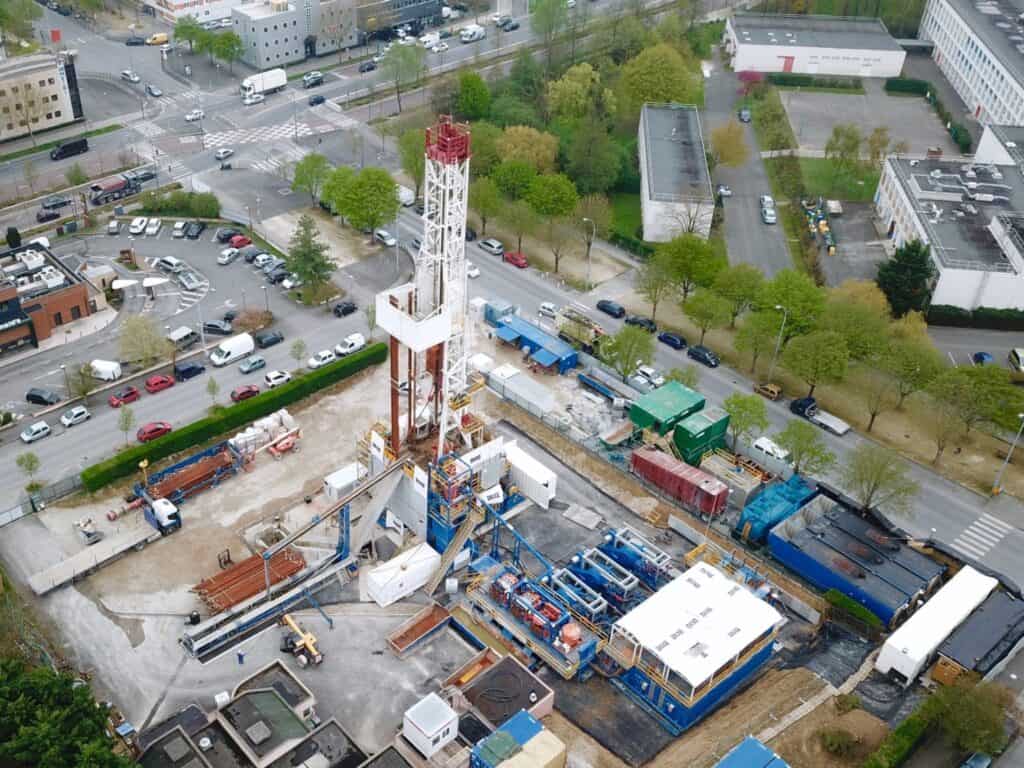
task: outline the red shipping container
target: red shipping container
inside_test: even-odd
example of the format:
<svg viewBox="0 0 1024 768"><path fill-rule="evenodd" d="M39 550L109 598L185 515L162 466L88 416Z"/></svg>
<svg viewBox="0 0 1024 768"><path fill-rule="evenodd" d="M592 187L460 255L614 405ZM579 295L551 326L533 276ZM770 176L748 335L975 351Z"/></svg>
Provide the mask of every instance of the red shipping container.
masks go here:
<svg viewBox="0 0 1024 768"><path fill-rule="evenodd" d="M728 502L729 490L725 483L695 467L678 460L666 453L651 449L643 449L632 452L631 467L634 473L655 485L690 511L704 515L717 516L724 511Z"/></svg>

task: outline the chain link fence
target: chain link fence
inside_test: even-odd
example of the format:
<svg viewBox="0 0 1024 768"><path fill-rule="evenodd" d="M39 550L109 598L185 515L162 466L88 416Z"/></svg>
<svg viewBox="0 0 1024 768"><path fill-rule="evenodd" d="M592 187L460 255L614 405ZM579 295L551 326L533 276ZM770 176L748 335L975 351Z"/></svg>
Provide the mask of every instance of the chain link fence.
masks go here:
<svg viewBox="0 0 1024 768"><path fill-rule="evenodd" d="M83 488L83 484L79 475L73 475L46 486L34 492L14 506L0 514L0 527L7 525L25 516L44 509L46 504L63 498Z"/></svg>

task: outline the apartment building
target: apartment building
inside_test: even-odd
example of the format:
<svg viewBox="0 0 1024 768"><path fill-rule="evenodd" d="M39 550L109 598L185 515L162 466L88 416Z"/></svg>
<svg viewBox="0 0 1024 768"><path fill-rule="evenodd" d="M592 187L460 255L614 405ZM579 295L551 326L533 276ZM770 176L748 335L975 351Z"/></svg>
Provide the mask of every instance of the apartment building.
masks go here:
<svg viewBox="0 0 1024 768"><path fill-rule="evenodd" d="M36 54L0 60L0 142L33 134L83 119L84 115L74 63L75 51L69 51L58 54Z"/></svg>

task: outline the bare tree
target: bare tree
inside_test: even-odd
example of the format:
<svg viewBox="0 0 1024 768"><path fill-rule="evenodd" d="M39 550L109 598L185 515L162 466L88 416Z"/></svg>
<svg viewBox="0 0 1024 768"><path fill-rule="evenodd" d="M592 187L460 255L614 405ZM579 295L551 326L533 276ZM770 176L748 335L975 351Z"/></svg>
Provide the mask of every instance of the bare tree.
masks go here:
<svg viewBox="0 0 1024 768"><path fill-rule="evenodd" d="M38 171L34 160L30 157L24 160L22 168L23 177L28 185L32 194L34 194L34 184L38 176Z"/></svg>

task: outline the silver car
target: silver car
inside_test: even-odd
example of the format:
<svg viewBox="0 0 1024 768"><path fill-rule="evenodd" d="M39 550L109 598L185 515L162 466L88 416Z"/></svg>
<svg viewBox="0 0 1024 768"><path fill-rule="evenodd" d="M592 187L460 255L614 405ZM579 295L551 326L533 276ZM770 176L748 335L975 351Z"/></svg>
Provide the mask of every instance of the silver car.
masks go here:
<svg viewBox="0 0 1024 768"><path fill-rule="evenodd" d="M61 423L66 427L70 427L78 424L83 423L91 418L91 414L85 406L75 406L64 413L60 418Z"/></svg>
<svg viewBox="0 0 1024 768"><path fill-rule="evenodd" d="M204 283L196 273L190 271L186 271L179 274L177 278L182 288L187 291L195 291L200 289Z"/></svg>

